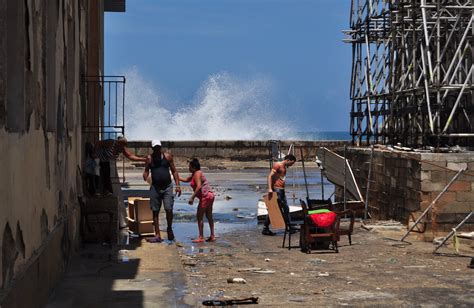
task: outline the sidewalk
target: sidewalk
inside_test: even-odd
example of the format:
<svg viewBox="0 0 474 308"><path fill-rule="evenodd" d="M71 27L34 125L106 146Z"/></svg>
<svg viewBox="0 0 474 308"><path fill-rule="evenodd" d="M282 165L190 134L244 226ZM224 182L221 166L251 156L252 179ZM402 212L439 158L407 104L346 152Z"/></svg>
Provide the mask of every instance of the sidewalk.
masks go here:
<svg viewBox="0 0 474 308"><path fill-rule="evenodd" d="M157 244L150 244L143 240L135 239L131 245L111 248L107 246L93 245L87 245L76 255L68 266L65 276L53 293L47 306L52 308L59 307L184 307L194 306L194 300L186 291L185 278L182 265L174 243L165 242Z"/></svg>

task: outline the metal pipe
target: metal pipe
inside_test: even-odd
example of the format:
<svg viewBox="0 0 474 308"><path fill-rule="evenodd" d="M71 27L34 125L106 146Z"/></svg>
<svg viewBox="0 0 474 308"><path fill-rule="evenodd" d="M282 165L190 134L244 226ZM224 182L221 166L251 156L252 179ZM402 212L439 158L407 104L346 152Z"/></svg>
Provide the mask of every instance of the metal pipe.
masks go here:
<svg viewBox="0 0 474 308"><path fill-rule="evenodd" d="M346 210L346 203L347 199L346 192L346 174L347 164L346 155L347 147L348 146L344 145L344 190L343 194L344 202L344 210Z"/></svg>
<svg viewBox="0 0 474 308"><path fill-rule="evenodd" d="M309 199L309 192L308 188L306 172L305 167L304 160L303 149L304 148L300 147L300 152L302 163L303 173L305 182L305 186L307 195L307 203Z"/></svg>
<svg viewBox="0 0 474 308"><path fill-rule="evenodd" d="M472 212L464 218L464 220L455 227L452 230L443 240L434 250L433 253L435 253L439 248L443 246L446 241L453 236L456 231L466 222L468 221L470 217L474 214L474 212L470 211Z"/></svg>
<svg viewBox="0 0 474 308"><path fill-rule="evenodd" d="M445 133L447 130L453 118L455 112L458 106L464 91L472 73L474 68L474 65L471 65L471 67L461 90L455 103L449 116L447 120L444 128L442 132L443 133Z"/></svg>
<svg viewBox="0 0 474 308"><path fill-rule="evenodd" d="M406 234L402 237L400 241L404 241L404 240L408 235L415 227L424 217L434 205L449 188L466 169L460 169L447 185L444 188L440 193L431 203L425 210L422 214L415 222L412 227L410 227Z"/></svg>
<svg viewBox="0 0 474 308"><path fill-rule="evenodd" d="M369 170L367 182L367 186L365 202L365 206L364 219L367 219L368 217L368 207L369 201L368 203L369 197L370 185L371 181L372 165L373 158L374 152L374 145L372 145L371 148L371 152L369 166Z"/></svg>

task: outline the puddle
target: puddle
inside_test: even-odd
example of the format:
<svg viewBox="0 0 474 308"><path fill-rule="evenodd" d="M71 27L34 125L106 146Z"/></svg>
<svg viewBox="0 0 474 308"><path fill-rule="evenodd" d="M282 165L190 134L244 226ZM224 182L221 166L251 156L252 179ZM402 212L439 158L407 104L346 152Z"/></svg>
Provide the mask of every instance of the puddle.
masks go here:
<svg viewBox="0 0 474 308"><path fill-rule="evenodd" d="M185 248L184 251L186 254L187 255L191 255L208 254L212 254L216 253L216 250L214 248L206 247L201 248L199 247L193 246L189 246Z"/></svg>

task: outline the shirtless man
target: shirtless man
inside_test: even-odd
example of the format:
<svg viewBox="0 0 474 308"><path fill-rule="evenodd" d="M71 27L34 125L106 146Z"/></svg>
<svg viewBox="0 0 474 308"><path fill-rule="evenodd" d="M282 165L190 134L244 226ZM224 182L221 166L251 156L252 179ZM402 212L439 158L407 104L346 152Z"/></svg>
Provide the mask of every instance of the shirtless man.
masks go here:
<svg viewBox="0 0 474 308"><path fill-rule="evenodd" d="M290 220L289 209L285 193L285 181L287 168L292 166L296 161L296 157L290 153L289 155L285 156L283 161L274 163L272 169L269 174L267 179L269 199L271 199L274 192L276 192L278 199L279 206L282 208L286 216L284 218L289 224ZM261 234L266 235L274 235L276 234L269 229L270 221L269 214L265 220L264 227Z"/></svg>
<svg viewBox="0 0 474 308"><path fill-rule="evenodd" d="M175 238L172 228L174 199L172 178L171 180L170 169L173 176L176 186L175 190L178 197L181 195L181 191L179 177L176 167L175 167L172 155L168 153L163 153L161 149L161 142L158 140L153 140L152 145L153 153L147 157L147 161L143 175L143 179L147 182L150 171L151 171L150 204L153 214L153 220L155 232L155 237L151 239L147 239L148 242L157 243L162 242L159 226L159 214L162 204L163 204L166 214L168 240L173 241Z"/></svg>

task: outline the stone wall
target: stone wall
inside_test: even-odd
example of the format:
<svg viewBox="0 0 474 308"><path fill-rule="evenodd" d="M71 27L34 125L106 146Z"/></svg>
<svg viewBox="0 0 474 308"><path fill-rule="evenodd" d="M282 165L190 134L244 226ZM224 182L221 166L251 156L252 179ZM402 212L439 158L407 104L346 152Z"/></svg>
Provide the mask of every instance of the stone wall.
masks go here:
<svg viewBox="0 0 474 308"><path fill-rule="evenodd" d="M445 231L460 222L470 211L474 210L474 153L418 153L375 149L372 164L372 176L368 198L369 210L373 217L379 219L395 219L406 223L412 212L416 219L436 197L460 168L468 168L469 175L462 176L456 181L436 204L434 214L428 216L427 227L434 227L438 230ZM366 195L371 149L351 147L346 152L355 176L364 198ZM474 220L465 229L474 229ZM343 154L343 150L338 150L339 154Z"/></svg>
<svg viewBox="0 0 474 308"><path fill-rule="evenodd" d="M432 217L434 226L440 230L447 231L451 231L451 227L459 223L472 211L474 211L474 152L469 153L431 154L426 153L421 155L421 175L420 210L423 211L434 200L460 169L467 169L450 187L437 203L435 207L435 215ZM474 219L470 219L469 224L465 226L463 230L469 229L474 230Z"/></svg>
<svg viewBox="0 0 474 308"><path fill-rule="evenodd" d="M223 159L235 161L248 161L269 160L269 152L268 141L163 141L162 144L164 149L172 153L175 158L179 161L188 159L194 157L208 161L210 160ZM281 141L281 151L286 154L291 144L295 145L295 153L297 158L300 159L300 148L303 148L303 155L308 158L310 157L314 160L317 147L327 147L332 149L343 146L348 141ZM151 152L151 141L129 141L127 147L132 152L139 155L145 155Z"/></svg>
<svg viewBox="0 0 474 308"><path fill-rule="evenodd" d="M78 248L80 212L76 196L81 193L82 182L79 169L82 157L81 123L81 100L84 96L81 90L81 75L86 73L87 51L87 16L89 0L74 0L49 1L39 0L12 1L0 1L0 94L0 169L2 173L0 180L0 307L38 307L44 305L51 289L63 273L70 256Z"/></svg>

